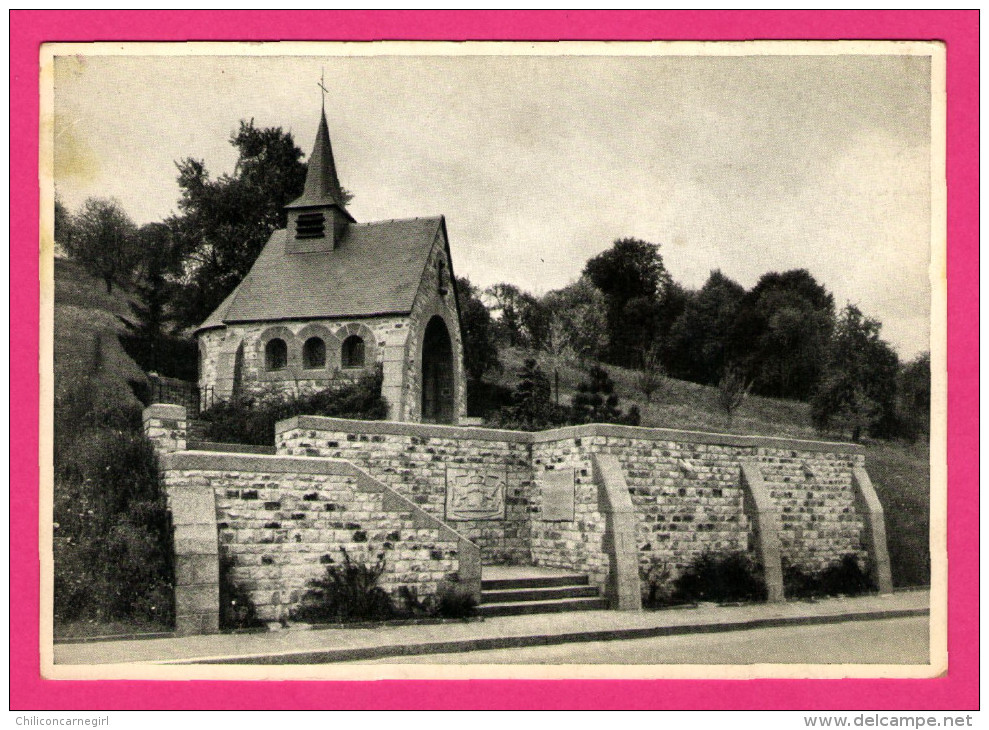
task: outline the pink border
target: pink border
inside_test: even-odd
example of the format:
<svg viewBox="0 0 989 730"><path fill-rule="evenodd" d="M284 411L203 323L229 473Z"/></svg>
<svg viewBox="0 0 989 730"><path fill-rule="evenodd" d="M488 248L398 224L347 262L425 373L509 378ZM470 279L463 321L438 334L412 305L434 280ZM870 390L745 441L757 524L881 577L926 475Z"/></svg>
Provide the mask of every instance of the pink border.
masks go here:
<svg viewBox="0 0 989 730"><path fill-rule="evenodd" d="M386 11L306 12L304 25L296 13L283 11L10 11L11 279L11 357L11 445L11 562L10 709L341 709L345 708L544 709L745 709L838 710L978 709L978 686L978 10L964 11L720 11L628 12ZM40 679L38 649L39 583L37 509L38 395L38 62L39 44L46 41L144 40L607 39L634 40L663 39L935 39L947 42L948 149L948 211L949 531L949 670L946 677L928 680L586 681L395 681L371 683L281 682L256 693L247 682L101 682L47 681Z"/></svg>

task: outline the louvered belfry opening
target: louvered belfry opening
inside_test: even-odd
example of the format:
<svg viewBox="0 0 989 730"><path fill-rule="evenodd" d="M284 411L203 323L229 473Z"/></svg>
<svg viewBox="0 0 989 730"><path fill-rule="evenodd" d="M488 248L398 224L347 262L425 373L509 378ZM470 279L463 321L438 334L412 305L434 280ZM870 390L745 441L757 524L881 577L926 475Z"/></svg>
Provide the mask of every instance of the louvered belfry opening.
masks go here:
<svg viewBox="0 0 989 730"><path fill-rule="evenodd" d="M325 215L321 212L312 212L308 213L299 213L296 224L296 237L302 239L323 238L325 235Z"/></svg>

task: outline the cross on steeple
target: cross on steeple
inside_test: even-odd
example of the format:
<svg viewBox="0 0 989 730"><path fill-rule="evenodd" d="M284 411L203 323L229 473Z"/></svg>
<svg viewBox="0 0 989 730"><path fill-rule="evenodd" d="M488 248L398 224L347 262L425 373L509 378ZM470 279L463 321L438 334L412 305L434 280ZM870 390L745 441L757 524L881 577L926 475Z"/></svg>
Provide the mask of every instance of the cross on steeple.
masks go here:
<svg viewBox="0 0 989 730"><path fill-rule="evenodd" d="M321 89L322 93L322 108L325 112L325 97L329 90L325 87L324 78L325 69L321 69L321 75L320 82L316 85Z"/></svg>

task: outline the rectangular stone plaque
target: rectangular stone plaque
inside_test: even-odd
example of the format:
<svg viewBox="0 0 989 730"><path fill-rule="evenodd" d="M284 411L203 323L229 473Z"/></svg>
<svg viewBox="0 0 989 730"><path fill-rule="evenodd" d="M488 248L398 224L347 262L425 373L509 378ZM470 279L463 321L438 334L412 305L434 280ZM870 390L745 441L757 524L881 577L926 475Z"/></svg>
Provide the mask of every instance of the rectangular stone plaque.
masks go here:
<svg viewBox="0 0 989 730"><path fill-rule="evenodd" d="M575 514L575 484L574 469L564 469L544 471L541 475L539 481L542 500L542 519L548 521L573 521Z"/></svg>
<svg viewBox="0 0 989 730"><path fill-rule="evenodd" d="M505 510L506 473L502 471L477 468L448 467L446 473L446 520L451 521L482 520L505 520Z"/></svg>

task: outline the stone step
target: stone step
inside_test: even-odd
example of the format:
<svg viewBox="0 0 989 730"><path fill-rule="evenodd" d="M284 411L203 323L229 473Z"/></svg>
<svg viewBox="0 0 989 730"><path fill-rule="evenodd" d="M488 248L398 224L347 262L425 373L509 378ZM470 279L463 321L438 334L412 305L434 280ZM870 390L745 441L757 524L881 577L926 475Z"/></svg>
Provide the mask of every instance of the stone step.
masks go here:
<svg viewBox="0 0 989 730"><path fill-rule="evenodd" d="M598 597L599 598L580 598L540 601L522 601L518 602L482 604L477 607L479 615L487 617L575 611L602 610L609 608L607 599Z"/></svg>
<svg viewBox="0 0 989 730"><path fill-rule="evenodd" d="M205 422L193 417L187 417L187 439L201 441L206 441L206 431L207 427Z"/></svg>
<svg viewBox="0 0 989 730"><path fill-rule="evenodd" d="M588 575L572 574L563 574L561 575L492 579L482 579L481 591L492 590L505 590L546 588L570 586L584 586L589 584Z"/></svg>
<svg viewBox="0 0 989 730"><path fill-rule="evenodd" d="M542 601L573 598L599 597L599 591L595 586L573 586L538 588L524 588L504 590L482 590L481 599L481 604L523 602L524 601Z"/></svg>

